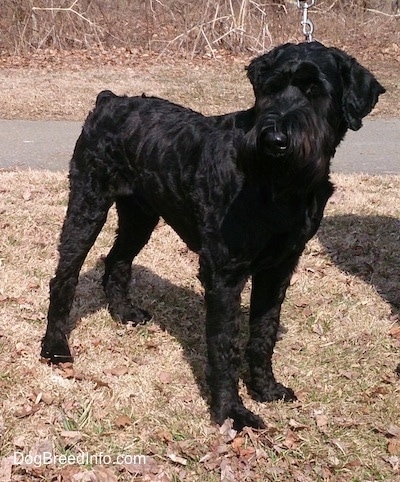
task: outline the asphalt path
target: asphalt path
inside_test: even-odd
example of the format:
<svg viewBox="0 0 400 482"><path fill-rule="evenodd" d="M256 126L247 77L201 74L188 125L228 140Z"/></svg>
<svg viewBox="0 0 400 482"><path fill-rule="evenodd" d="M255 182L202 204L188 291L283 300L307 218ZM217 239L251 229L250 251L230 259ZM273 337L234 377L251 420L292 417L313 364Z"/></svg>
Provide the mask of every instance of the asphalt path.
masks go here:
<svg viewBox="0 0 400 482"><path fill-rule="evenodd" d="M53 171L67 171L75 143L81 131L82 123L78 122L59 121L0 120L0 169L31 169L36 170L45 169ZM332 172L377 174L381 175L400 174L400 118L389 119L365 120L363 128L356 132L349 131L337 151L332 163Z"/></svg>

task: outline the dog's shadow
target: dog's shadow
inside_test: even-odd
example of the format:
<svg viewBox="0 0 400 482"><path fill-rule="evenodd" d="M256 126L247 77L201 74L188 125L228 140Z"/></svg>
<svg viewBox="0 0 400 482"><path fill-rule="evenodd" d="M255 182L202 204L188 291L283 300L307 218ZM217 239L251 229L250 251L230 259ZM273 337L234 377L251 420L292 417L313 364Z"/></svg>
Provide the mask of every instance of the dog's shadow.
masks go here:
<svg viewBox="0 0 400 482"><path fill-rule="evenodd" d="M393 315L400 315L400 252L399 248L400 234L400 220L394 217L380 216L361 216L348 214L350 215L334 215L325 217L319 230L317 236L335 265L345 272L356 276L372 286L383 299L390 304Z"/></svg>
<svg viewBox="0 0 400 482"><path fill-rule="evenodd" d="M400 220L391 217L373 216L339 215L325 217L317 236L334 263L343 271L357 276L374 287L379 294L391 305L393 314L400 315L400 288L399 252ZM134 304L151 312L153 316L153 321L175 338L182 347L185 359L189 364L203 398L208 399L208 394L205 376L206 371L205 312L203 297L192 290L175 285L143 266L134 264L132 270L132 288L130 296ZM106 307L106 299L101 287L102 267L98 266L81 274L71 317L75 321ZM246 339L244 329L242 342Z"/></svg>
<svg viewBox="0 0 400 482"><path fill-rule="evenodd" d="M132 288L130 292L130 298L135 305L146 310L152 314L152 320L148 323L154 323L167 332L182 346L185 359L189 364L203 398L207 399L209 395L206 386L205 374L206 368L205 319L205 309L203 297L190 289L178 286L159 276L148 268L134 263L132 269ZM98 264L95 268L81 273L71 314L71 329L75 327L79 320L108 306L101 284L101 278L103 274L103 267ZM135 331L127 331L126 336L135 336ZM115 323L116 329L119 325Z"/></svg>

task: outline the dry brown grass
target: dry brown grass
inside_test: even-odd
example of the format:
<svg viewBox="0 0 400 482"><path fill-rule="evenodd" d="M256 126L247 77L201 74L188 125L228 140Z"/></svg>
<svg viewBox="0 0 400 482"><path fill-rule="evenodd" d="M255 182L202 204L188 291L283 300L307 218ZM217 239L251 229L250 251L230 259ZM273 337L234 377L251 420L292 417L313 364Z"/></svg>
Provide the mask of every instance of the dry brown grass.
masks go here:
<svg viewBox="0 0 400 482"><path fill-rule="evenodd" d="M74 314L80 321L70 340L76 355L75 365L62 370L39 363L39 345L45 326L49 280L55 269L57 238L66 207L67 185L65 173L29 172L0 172L0 271L0 394L0 477L2 481L51 480L74 481L83 480L242 481L398 481L400 461L400 436L399 379L393 372L399 361L399 259L400 177L333 176L338 189L330 202L319 236L310 242L295 275L283 311L285 332L274 355L278 378L295 389L301 402L293 404L258 404L251 400L242 388L245 403L268 422L268 430L259 433L248 431L235 438L227 426L222 432L210 424L206 401L201 397L205 357L202 322L204 315L200 286L196 278L197 260L167 226L161 224L135 263L131 295L155 315L150 325L130 330L115 325L108 315L99 282L103 258L112 242L115 218L113 213L86 262L80 280ZM27 454L39 453L48 447L56 454L105 454L115 458L119 454L142 454L148 456L146 466L86 465L12 466L10 455L17 451ZM248 311L248 289L243 296L243 311Z"/></svg>
<svg viewBox="0 0 400 482"><path fill-rule="evenodd" d="M213 114L229 112L249 107L253 100L253 93L244 68L249 63L251 56L221 56L217 59L176 60L145 56L125 55L121 52L105 54L97 51L92 51L83 56L79 53L64 55L55 53L37 54L29 59L17 59L17 68L7 60L0 71L0 82L5 93L0 104L0 119L57 119L82 121L93 106L98 91L109 89L118 94L139 95L144 92L148 95L156 95L200 111L205 114ZM381 117L398 116L400 111L400 75L399 62L392 58L395 51L393 46L390 56L373 50L367 50L358 58L361 63L372 70L379 80L387 89L387 93L381 97L377 106L371 115ZM349 54L356 55L358 48L354 45L348 49Z"/></svg>
<svg viewBox="0 0 400 482"><path fill-rule="evenodd" d="M156 58L143 57L137 60L126 59L125 65L115 66L88 65L83 68L79 63L74 65L73 58L63 64L53 67L50 59L39 64L39 68L31 67L13 68L0 71L0 81L8 94L0 107L0 118L58 119L81 120L85 118L99 91L108 88L119 94L140 95L143 91L148 95L158 95L178 103L188 105L207 114L232 111L232 106L247 107L253 98L252 90L244 72L245 60L240 58L234 58L224 61L164 62L160 65ZM34 95L31 94L34 85Z"/></svg>

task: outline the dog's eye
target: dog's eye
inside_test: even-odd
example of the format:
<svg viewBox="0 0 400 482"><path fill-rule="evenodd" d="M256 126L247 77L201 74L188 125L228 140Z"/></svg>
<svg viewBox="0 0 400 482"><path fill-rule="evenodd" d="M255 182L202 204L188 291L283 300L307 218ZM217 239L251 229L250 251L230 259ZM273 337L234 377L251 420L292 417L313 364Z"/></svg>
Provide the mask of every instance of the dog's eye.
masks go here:
<svg viewBox="0 0 400 482"><path fill-rule="evenodd" d="M310 99L319 97L323 94L322 89L323 91L323 87L318 83L309 79L304 78L300 79L295 79L291 84L299 88L306 97Z"/></svg>
<svg viewBox="0 0 400 482"><path fill-rule="evenodd" d="M315 98L321 95L321 87L316 84L310 83L312 84L307 85L303 90L304 94L309 98Z"/></svg>
<svg viewBox="0 0 400 482"><path fill-rule="evenodd" d="M288 78L284 78L281 76L276 76L276 77L269 79L268 80L268 81L264 83L263 88L263 93L266 95L274 95L285 89L288 86L290 82Z"/></svg>
<svg viewBox="0 0 400 482"><path fill-rule="evenodd" d="M277 83L272 83L272 82L265 85L264 85L263 89L263 93L266 95L274 95L281 90L282 86Z"/></svg>
<svg viewBox="0 0 400 482"><path fill-rule="evenodd" d="M311 99L319 97L322 95L322 90L321 86L316 83L310 82L299 82L298 81L297 86L303 93L307 98Z"/></svg>

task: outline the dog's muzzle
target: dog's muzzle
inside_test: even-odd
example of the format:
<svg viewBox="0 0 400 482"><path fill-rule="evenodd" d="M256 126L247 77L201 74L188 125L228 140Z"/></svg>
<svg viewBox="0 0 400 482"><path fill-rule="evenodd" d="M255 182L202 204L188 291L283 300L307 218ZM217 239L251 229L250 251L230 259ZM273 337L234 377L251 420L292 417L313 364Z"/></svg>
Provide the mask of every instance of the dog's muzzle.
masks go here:
<svg viewBox="0 0 400 482"><path fill-rule="evenodd" d="M266 128L263 132L263 141L266 148L272 152L277 154L281 153L282 155L286 150L288 146L288 138L287 134L281 131L277 130L273 128Z"/></svg>

